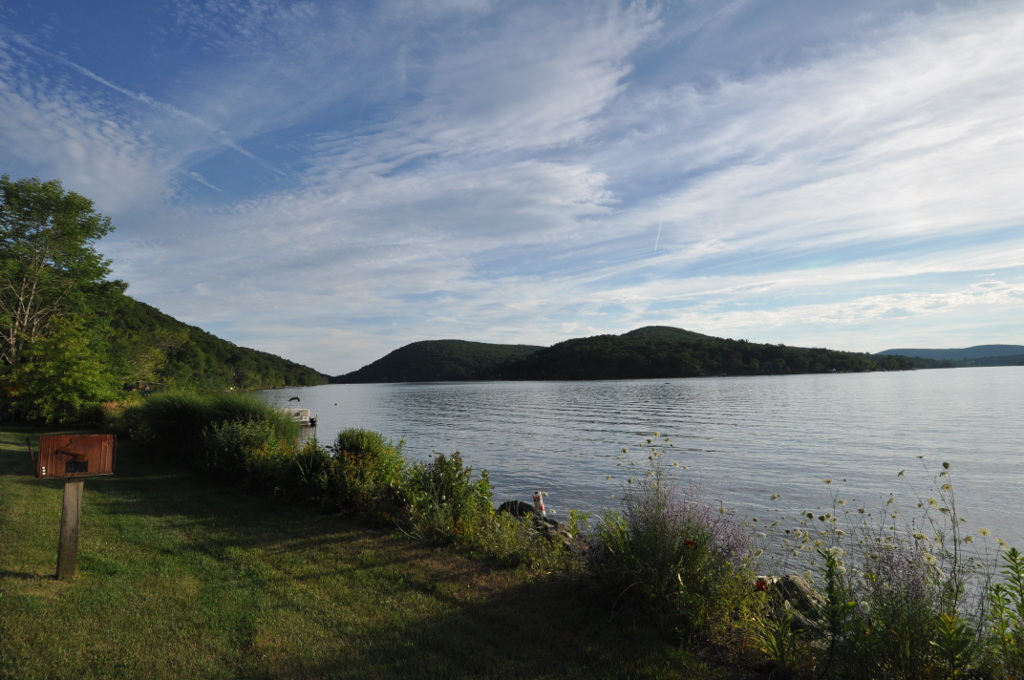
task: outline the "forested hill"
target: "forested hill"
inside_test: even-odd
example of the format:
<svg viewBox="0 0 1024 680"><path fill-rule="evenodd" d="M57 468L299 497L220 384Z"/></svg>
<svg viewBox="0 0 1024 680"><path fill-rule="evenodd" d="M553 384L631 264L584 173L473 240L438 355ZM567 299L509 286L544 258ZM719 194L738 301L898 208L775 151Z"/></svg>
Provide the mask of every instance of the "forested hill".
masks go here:
<svg viewBox="0 0 1024 680"><path fill-rule="evenodd" d="M393 351L384 357L356 371L330 379L335 383L412 382L482 380L498 380L508 378L507 372L514 363L541 348L537 346L496 344L456 340L417 341Z"/></svg>
<svg viewBox="0 0 1024 680"><path fill-rule="evenodd" d="M123 384L154 384L170 388L192 388L201 390L256 389L289 386L326 384L328 377L313 369L269 353L238 346L198 328L181 322L151 306L124 295L108 323L114 332L108 358Z"/></svg>
<svg viewBox="0 0 1024 680"><path fill-rule="evenodd" d="M722 375L747 375L895 370L935 366L935 361L902 357L875 357L868 354L844 352L819 348L803 348L719 338L668 327L646 327L621 335L603 335L566 341L530 355L514 367L512 378L542 380L551 379L561 380L671 378Z"/></svg>
<svg viewBox="0 0 1024 680"><path fill-rule="evenodd" d="M1024 345L981 345L958 349L891 349L878 353L882 355L898 355L959 362L964 365L990 366L1003 365L1024 365Z"/></svg>
<svg viewBox="0 0 1024 680"><path fill-rule="evenodd" d="M747 375L885 370L899 370L940 365L933 361L903 357L880 357L867 354L763 344L719 338L677 328L654 326L639 329L620 335L602 335L565 341L547 348L477 343L454 340L423 341L404 346L358 371L334 378L331 382L380 382L513 379L520 380L576 380L691 377L717 375Z"/></svg>

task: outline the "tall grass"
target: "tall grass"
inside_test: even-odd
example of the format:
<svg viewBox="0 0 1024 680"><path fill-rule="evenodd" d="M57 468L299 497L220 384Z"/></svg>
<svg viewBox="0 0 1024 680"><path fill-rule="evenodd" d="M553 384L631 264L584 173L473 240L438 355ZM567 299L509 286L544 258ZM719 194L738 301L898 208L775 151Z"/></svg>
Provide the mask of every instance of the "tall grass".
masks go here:
<svg viewBox="0 0 1024 680"><path fill-rule="evenodd" d="M228 393L213 395L201 395L193 393L165 393L152 396L138 405L128 408L122 416L124 429L137 441L147 449L171 459L186 462L199 462L206 453L207 438L212 430L223 429L224 423L265 423L268 435L284 439L296 439L299 426L288 416L250 395Z"/></svg>
<svg viewBox="0 0 1024 680"><path fill-rule="evenodd" d="M741 632L735 623L747 620L760 606L754 585L755 579L749 561L752 545L749 536L736 518L718 506L707 502L698 486L692 485L684 492L668 472L664 451L651 448L648 458L649 464L639 477L632 479L623 500L621 512L608 512L593 533L587 562L591 579L608 593L616 606L638 605L672 627L684 638L725 641Z"/></svg>

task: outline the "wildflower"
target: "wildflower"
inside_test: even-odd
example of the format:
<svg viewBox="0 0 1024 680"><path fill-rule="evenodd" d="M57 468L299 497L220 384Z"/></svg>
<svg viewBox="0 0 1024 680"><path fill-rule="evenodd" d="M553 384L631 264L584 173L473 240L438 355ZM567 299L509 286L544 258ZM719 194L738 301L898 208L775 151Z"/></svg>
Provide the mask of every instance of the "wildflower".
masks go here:
<svg viewBox="0 0 1024 680"><path fill-rule="evenodd" d="M935 566L937 564L937 560L935 556L929 553L923 553L922 556L925 562L931 566Z"/></svg>
<svg viewBox="0 0 1024 680"><path fill-rule="evenodd" d="M780 494L776 493L775 493L771 495L770 500L775 501L773 500L777 500L780 496Z"/></svg>
<svg viewBox="0 0 1024 680"><path fill-rule="evenodd" d="M1006 541L1001 538L996 537L996 540L999 546L1004 549L1008 549L1009 545Z"/></svg>
<svg viewBox="0 0 1024 680"><path fill-rule="evenodd" d="M941 490L947 492L952 490L952 485L948 483L947 483L943 485L942 484Z"/></svg>
<svg viewBox="0 0 1024 680"><path fill-rule="evenodd" d="M947 470L950 468L950 463L948 462L943 462L942 465L943 468Z"/></svg>
<svg viewBox="0 0 1024 680"><path fill-rule="evenodd" d="M764 578L757 578L755 585L755 591L767 591L768 581Z"/></svg>
<svg viewBox="0 0 1024 680"><path fill-rule="evenodd" d="M978 535L982 537L987 537L991 536L991 531L987 528L981 527L978 532Z"/></svg>
<svg viewBox="0 0 1024 680"><path fill-rule="evenodd" d="M824 483L827 485L831 484L833 480L831 478L827 478L823 480L823 484Z"/></svg>
<svg viewBox="0 0 1024 680"><path fill-rule="evenodd" d="M906 471L907 470L902 470L897 474L898 478L899 478L903 477Z"/></svg>
<svg viewBox="0 0 1024 680"><path fill-rule="evenodd" d="M918 532L913 535L915 539L920 540L925 540L928 538L922 533Z"/></svg>
<svg viewBox="0 0 1024 680"><path fill-rule="evenodd" d="M967 543L973 543L974 538L973 535L968 535L964 537L964 542Z"/></svg>

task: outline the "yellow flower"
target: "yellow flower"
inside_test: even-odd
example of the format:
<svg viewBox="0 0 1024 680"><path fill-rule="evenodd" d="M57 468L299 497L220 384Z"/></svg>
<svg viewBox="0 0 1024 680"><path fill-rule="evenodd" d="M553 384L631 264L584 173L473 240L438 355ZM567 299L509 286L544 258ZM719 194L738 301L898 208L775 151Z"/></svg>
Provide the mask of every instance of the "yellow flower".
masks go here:
<svg viewBox="0 0 1024 680"><path fill-rule="evenodd" d="M982 527L978 530L978 535L982 537L987 537L991 536L991 533L990 529Z"/></svg>

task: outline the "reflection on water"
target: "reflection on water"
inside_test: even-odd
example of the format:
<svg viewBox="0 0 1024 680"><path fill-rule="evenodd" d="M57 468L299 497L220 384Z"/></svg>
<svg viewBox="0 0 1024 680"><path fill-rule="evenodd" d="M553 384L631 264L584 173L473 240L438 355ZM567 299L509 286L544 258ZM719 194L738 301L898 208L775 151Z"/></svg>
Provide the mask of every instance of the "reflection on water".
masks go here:
<svg viewBox="0 0 1024 680"><path fill-rule="evenodd" d="M345 427L370 428L396 440L405 438L407 456L422 459L432 452L461 451L468 465L489 470L497 501L513 498L528 500L534 488L546 491L548 508L594 511L616 507L626 473L619 465L623 447L634 449L655 431L671 440L670 458L691 467L683 474L700 481L707 495L747 514L764 514L770 507L790 515L830 504L829 488L844 498L878 509L892 492L899 498L913 498L910 482L922 496L931 495L919 455L934 475L942 461L951 462L958 504L973 530L985 525L1015 545L1024 545L1024 454L1024 418L1018 405L1024 395L1024 367L911 371L907 372L632 381L436 383L339 385L266 391L259 394L275 405L285 406L293 395L319 416L318 438L328 444ZM826 477L835 480L833 488L821 484Z"/></svg>

